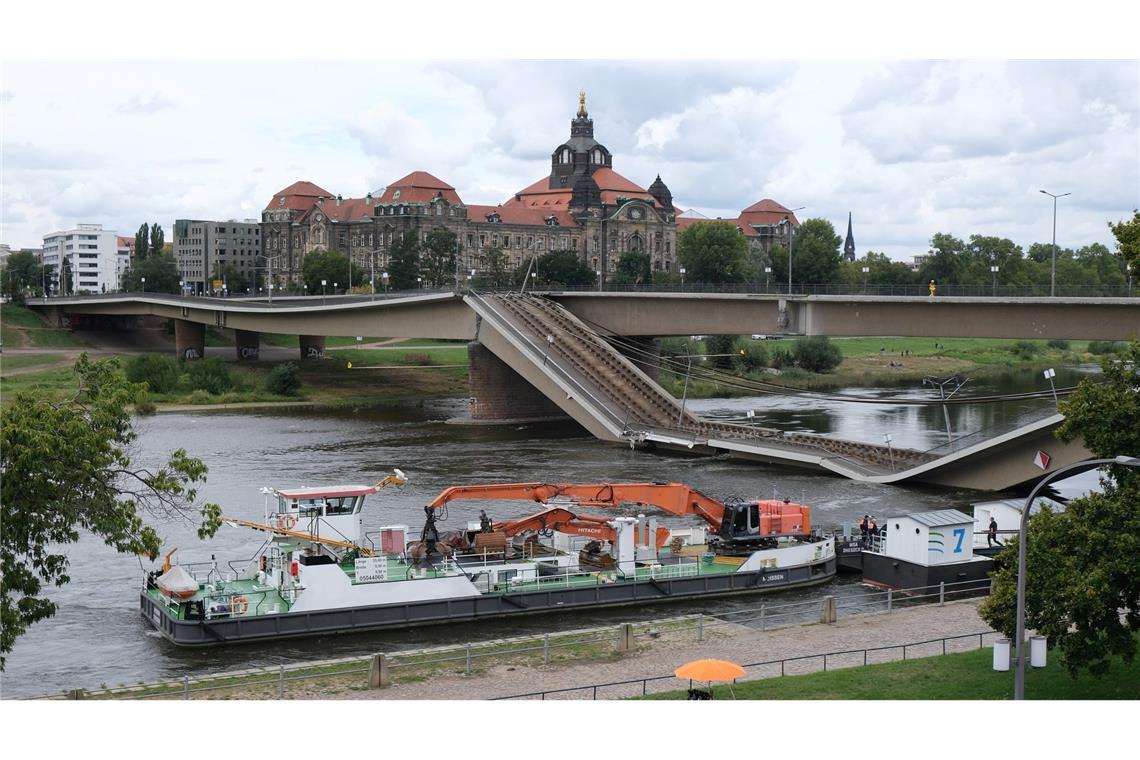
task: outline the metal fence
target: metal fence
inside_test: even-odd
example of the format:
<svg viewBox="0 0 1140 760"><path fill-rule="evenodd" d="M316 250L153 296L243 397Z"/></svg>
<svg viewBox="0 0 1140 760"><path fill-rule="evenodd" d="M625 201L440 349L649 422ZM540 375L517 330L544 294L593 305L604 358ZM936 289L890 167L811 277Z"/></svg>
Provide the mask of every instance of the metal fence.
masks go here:
<svg viewBox="0 0 1140 760"><path fill-rule="evenodd" d="M717 612L714 616L701 613L560 633L548 633L383 654L385 665L395 679L439 670L469 675L489 662L524 659L546 665L559 658L608 655L638 641L672 640L703 641L711 634L733 636L742 626L763 631L787 626L833 621L843 617L872 613L889 613L909 606L935 604L989 593L989 579L877 592L860 591L803 601L773 604ZM130 700L220 698L290 699L290 688L305 684L304 694L292 694L296 698L319 696L322 682L339 691L368 689L377 655L369 655L310 663L296 663L200 676L183 675L180 679L94 690L76 689L35 699L121 699ZM823 657L825 670L828 660L841 652L784 659L784 663ZM924 642L851 651L872 652L902 648L915 647ZM588 686L545 693L573 692L593 688ZM746 667L779 664L776 660ZM627 683L653 682L653 677Z"/></svg>

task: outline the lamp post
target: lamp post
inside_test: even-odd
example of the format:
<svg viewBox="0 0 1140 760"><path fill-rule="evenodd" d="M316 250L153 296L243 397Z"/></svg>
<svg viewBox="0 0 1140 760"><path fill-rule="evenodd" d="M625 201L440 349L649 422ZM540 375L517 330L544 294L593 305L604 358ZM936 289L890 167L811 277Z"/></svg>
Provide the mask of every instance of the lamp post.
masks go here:
<svg viewBox="0 0 1140 760"><path fill-rule="evenodd" d="M423 285L422 284L423 279L422 276L417 276L417 287L418 289L422 289Z"/></svg>
<svg viewBox="0 0 1140 760"><path fill-rule="evenodd" d="M389 283L389 274L387 271L383 271L381 275L383 285L384 289L385 297L387 296Z"/></svg>
<svg viewBox="0 0 1140 760"><path fill-rule="evenodd" d="M602 281L602 277L600 269L595 272L597 278L598 286L598 290L601 291L603 290Z"/></svg>
<svg viewBox="0 0 1140 760"><path fill-rule="evenodd" d="M795 229L792 223L790 214L806 208L805 206L790 210L785 216L783 222L788 225L788 294L791 295L792 291L792 281L793 248L795 233Z"/></svg>
<svg viewBox="0 0 1140 760"><path fill-rule="evenodd" d="M864 275L864 293L866 293L869 268L868 266L862 266L862 272Z"/></svg>
<svg viewBox="0 0 1140 760"><path fill-rule="evenodd" d="M892 440L892 436L888 433L883 435L883 437L888 449L889 456L891 465L891 469L894 470L893 451L891 446Z"/></svg>
<svg viewBox="0 0 1140 760"><path fill-rule="evenodd" d="M993 296L996 297L996 284L997 274L999 271L999 267L996 265L991 265L990 270L992 274L993 278Z"/></svg>
<svg viewBox="0 0 1140 760"><path fill-rule="evenodd" d="M145 277L141 277L141 282L142 290L145 294L146 289L145 285L146 283L146 279Z"/></svg>
<svg viewBox="0 0 1140 760"><path fill-rule="evenodd" d="M679 268L679 272L681 280L681 284L682 292L684 289L684 279L686 272L684 265Z"/></svg>
<svg viewBox="0 0 1140 760"><path fill-rule="evenodd" d="M1056 195L1042 189L1040 192L1053 198L1053 231L1052 254L1051 281L1051 297L1055 297L1055 276L1056 254L1056 225L1057 199L1066 196L1071 195L1072 192Z"/></svg>
<svg viewBox="0 0 1140 760"><path fill-rule="evenodd" d="M769 266L765 266L764 270L766 277L765 289L769 288L770 280L770 276L772 272L772 268Z"/></svg>
<svg viewBox="0 0 1140 760"><path fill-rule="evenodd" d="M326 278L321 280L322 294L322 305L325 305L326 301L326 288L327 282Z"/></svg>
<svg viewBox="0 0 1140 760"><path fill-rule="evenodd" d="M1140 459L1127 456L1119 456L1112 458L1094 459L1082 461L1057 470L1040 480L1030 493L1023 507L1019 528L1016 621L1016 664L1014 690L1014 700L1024 700L1024 659L1026 558L1027 525L1033 500L1045 485L1057 479L1063 474L1084 471L1107 464L1116 464L1129 467L1140 467Z"/></svg>
<svg viewBox="0 0 1140 760"><path fill-rule="evenodd" d="M180 280L179 284L180 286L180 295L184 298L186 294L185 291L185 284L184 280Z"/></svg>

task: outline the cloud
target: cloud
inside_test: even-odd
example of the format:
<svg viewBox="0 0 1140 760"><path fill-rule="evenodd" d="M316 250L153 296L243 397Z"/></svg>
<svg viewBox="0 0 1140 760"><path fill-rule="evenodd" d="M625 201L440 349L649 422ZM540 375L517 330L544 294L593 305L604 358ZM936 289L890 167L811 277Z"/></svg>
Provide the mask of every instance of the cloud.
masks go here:
<svg viewBox="0 0 1140 760"><path fill-rule="evenodd" d="M104 156L88 151L40 146L25 142L18 143L3 143L0 147L0 152L6 172L25 170L49 170L70 171L96 169L107 165Z"/></svg>
<svg viewBox="0 0 1140 760"><path fill-rule="evenodd" d="M117 113L128 115L148 115L175 108L177 103L157 92L147 94L137 93L128 100L119 104L116 108Z"/></svg>

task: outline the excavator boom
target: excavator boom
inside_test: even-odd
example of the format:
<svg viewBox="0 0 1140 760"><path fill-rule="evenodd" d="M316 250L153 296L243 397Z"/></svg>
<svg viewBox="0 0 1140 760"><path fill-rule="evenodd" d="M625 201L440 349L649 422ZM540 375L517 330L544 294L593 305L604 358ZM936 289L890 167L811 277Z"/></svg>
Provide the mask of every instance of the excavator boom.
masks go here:
<svg viewBox="0 0 1140 760"><path fill-rule="evenodd" d="M515 520L493 524L493 531L500 531L509 538L527 531L552 530L564 533L589 537L597 540L612 541L616 540L616 531L606 518L584 515L577 515L561 507L551 507L539 513ZM656 547L660 549L668 541L669 533L667 528L659 527L654 538Z"/></svg>

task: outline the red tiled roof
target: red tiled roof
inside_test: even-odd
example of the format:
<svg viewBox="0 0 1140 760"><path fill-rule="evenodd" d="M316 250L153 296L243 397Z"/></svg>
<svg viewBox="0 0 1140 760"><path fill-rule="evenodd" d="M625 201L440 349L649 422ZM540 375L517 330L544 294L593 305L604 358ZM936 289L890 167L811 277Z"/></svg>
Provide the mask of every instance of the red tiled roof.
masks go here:
<svg viewBox="0 0 1140 760"><path fill-rule="evenodd" d="M314 203L298 220L303 220L316 210L321 211L328 219L341 222L356 221L363 219L369 219L373 218L375 201L367 198L356 198L342 199L338 206L335 198L331 199L326 198L321 204Z"/></svg>
<svg viewBox="0 0 1140 760"><path fill-rule="evenodd" d="M472 205L467 206L469 222L486 222L486 215L497 211L503 224L512 224L542 226L547 218L553 215L562 227L573 227L577 225L564 206L557 207L543 206L529 206L519 203L496 206Z"/></svg>
<svg viewBox="0 0 1140 760"><path fill-rule="evenodd" d="M407 202L412 203L428 203L438 194L442 194L443 198L452 205L462 205L462 201L452 186L427 172L421 171L415 171L390 184L376 202L381 203ZM398 191L400 197L395 197Z"/></svg>
<svg viewBox="0 0 1140 760"><path fill-rule="evenodd" d="M677 231L680 232L693 224L703 222L728 222L742 229L743 233L749 237L759 236L756 226L772 226L780 224L788 216L794 226L799 226L799 222L792 211L770 199L764 199L743 210L737 218L718 218L714 219L704 218L676 217Z"/></svg>
<svg viewBox="0 0 1140 760"><path fill-rule="evenodd" d="M563 209L568 207L572 196L572 190L568 188L549 188L549 177L544 177L520 191L503 205L504 207L521 205L530 207L554 209ZM601 191L602 202L608 205L616 204L619 197L643 199L657 205L647 191L611 169L602 167L596 170L592 176Z"/></svg>
<svg viewBox="0 0 1140 760"><path fill-rule="evenodd" d="M332 194L320 187L308 181L298 181L277 192L266 206L266 210L273 208L305 209L318 197L330 197ZM280 198L285 198L285 204L280 202Z"/></svg>

